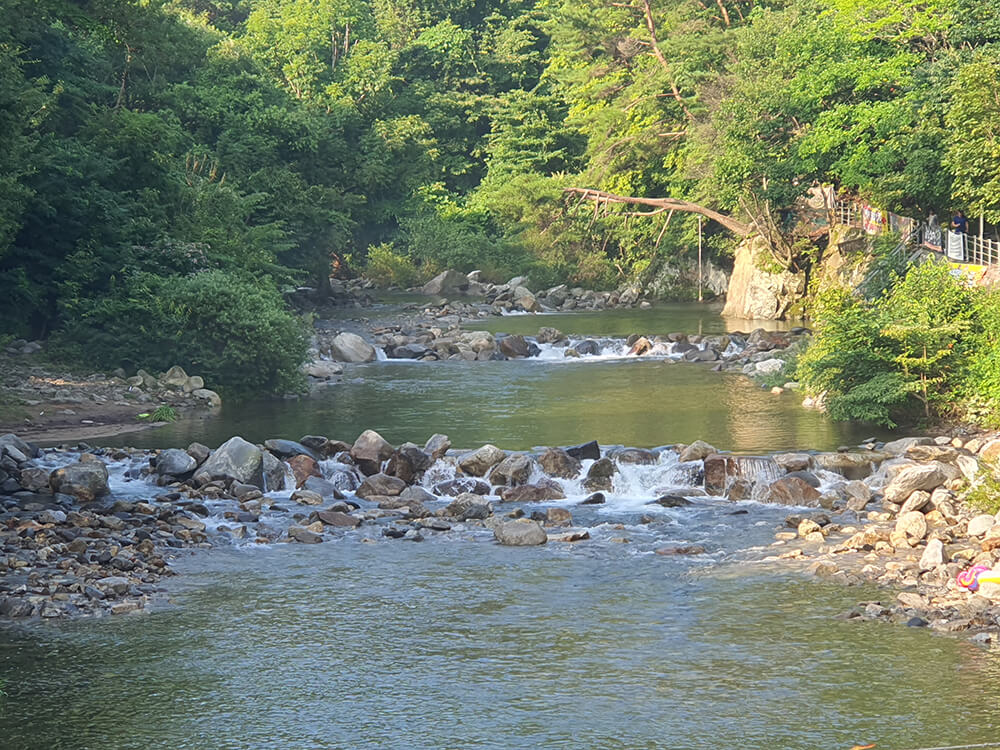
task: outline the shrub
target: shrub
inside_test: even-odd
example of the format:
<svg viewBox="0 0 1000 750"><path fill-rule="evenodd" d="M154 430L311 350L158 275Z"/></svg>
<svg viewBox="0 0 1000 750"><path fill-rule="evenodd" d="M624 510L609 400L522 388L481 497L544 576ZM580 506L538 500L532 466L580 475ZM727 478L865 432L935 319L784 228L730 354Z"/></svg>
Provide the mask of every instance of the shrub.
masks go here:
<svg viewBox="0 0 1000 750"><path fill-rule="evenodd" d="M104 368L116 366L166 370L175 363L204 378L211 387L237 394L282 393L300 389L302 377L298 369L307 354L307 336L303 323L288 311L275 287L261 280L249 280L226 271L212 270L189 276L161 277L146 273L136 274L114 288L108 297L78 302L69 324L55 336L55 351L88 365Z"/></svg>
<svg viewBox="0 0 1000 750"><path fill-rule="evenodd" d="M409 256L395 252L391 243L383 243L376 246L369 246L367 253L367 263L364 275L382 287L396 286L403 288L408 288L427 280L430 276L427 272L432 267L428 266L418 268Z"/></svg>

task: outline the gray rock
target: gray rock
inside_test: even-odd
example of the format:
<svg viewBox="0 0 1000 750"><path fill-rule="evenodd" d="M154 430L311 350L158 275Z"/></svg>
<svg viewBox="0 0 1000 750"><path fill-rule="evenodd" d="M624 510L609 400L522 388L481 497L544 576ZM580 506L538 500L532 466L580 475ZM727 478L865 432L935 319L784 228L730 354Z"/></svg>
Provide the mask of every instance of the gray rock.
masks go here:
<svg viewBox="0 0 1000 750"><path fill-rule="evenodd" d="M618 471L618 467L613 461L608 458L600 458L593 463L589 469L583 484L588 491L611 491L613 484L612 477Z"/></svg>
<svg viewBox="0 0 1000 750"><path fill-rule="evenodd" d="M211 449L201 443L193 442L187 447L186 452L200 465L211 455Z"/></svg>
<svg viewBox="0 0 1000 750"><path fill-rule="evenodd" d="M375 349L360 336L349 332L342 332L332 339L330 343L330 356L338 361L352 363L361 363L374 361L376 357Z"/></svg>
<svg viewBox="0 0 1000 750"><path fill-rule="evenodd" d="M513 521L498 523L493 530L496 541L505 546L534 546L546 544L548 538L546 532L538 522L526 519L518 519Z"/></svg>
<svg viewBox="0 0 1000 750"><path fill-rule="evenodd" d="M437 501L437 497L418 485L414 485L406 488L400 495L400 499L409 502L415 502L424 503Z"/></svg>
<svg viewBox="0 0 1000 750"><path fill-rule="evenodd" d="M187 384L189 377L182 367L174 365L159 379L163 385L174 388L182 388Z"/></svg>
<svg viewBox="0 0 1000 750"><path fill-rule="evenodd" d="M269 439L264 442L264 447L273 454L281 459L286 459L296 455L306 455L317 461L321 461L321 456L314 449L310 448L299 442L281 439Z"/></svg>
<svg viewBox="0 0 1000 750"><path fill-rule="evenodd" d="M499 349L502 354L508 358L525 358L530 356L530 349L524 337L519 335L508 335L499 340Z"/></svg>
<svg viewBox="0 0 1000 750"><path fill-rule="evenodd" d="M550 479L544 479L536 484L527 484L503 489L500 496L504 502L540 502L565 498L565 494L561 486L556 482Z"/></svg>
<svg viewBox="0 0 1000 750"><path fill-rule="evenodd" d="M945 563L945 555L944 546L941 540L936 538L928 541L927 545L919 561L919 568L923 571L932 570Z"/></svg>
<svg viewBox="0 0 1000 750"><path fill-rule="evenodd" d="M398 447L390 458L385 473L398 477L409 485L433 464L433 457L414 444L407 442Z"/></svg>
<svg viewBox="0 0 1000 750"><path fill-rule="evenodd" d="M566 448L566 453L572 457L579 460L593 459L596 460L601 458L601 453L600 448L596 440L579 445Z"/></svg>
<svg viewBox="0 0 1000 750"><path fill-rule="evenodd" d="M201 388L192 391L192 395L200 400L204 401L212 408L217 408L221 407L222 403L221 397L214 391L209 389Z"/></svg>
<svg viewBox="0 0 1000 750"><path fill-rule="evenodd" d="M898 456L905 454L907 450L916 445L927 446L934 445L933 439L928 437L910 437L899 439L885 443L882 449L885 453Z"/></svg>
<svg viewBox="0 0 1000 750"><path fill-rule="evenodd" d="M470 493L462 493L451 502L443 511L444 516L453 517L462 521L473 519L483 520L492 515L492 505L481 496Z"/></svg>
<svg viewBox="0 0 1000 750"><path fill-rule="evenodd" d="M278 491L285 489L286 477L286 465L278 459L273 456L269 451L262 452L262 462L264 477L266 491ZM303 462L309 458L302 458Z"/></svg>
<svg viewBox="0 0 1000 750"><path fill-rule="evenodd" d="M488 471L506 458L506 453L492 444L487 444L476 450L462 456L458 463L460 469L467 474L478 477L485 476Z"/></svg>
<svg viewBox="0 0 1000 750"><path fill-rule="evenodd" d="M342 364L335 362L324 360L314 360L304 365L303 372L308 376L320 380L330 380L343 374L344 368Z"/></svg>
<svg viewBox="0 0 1000 750"><path fill-rule="evenodd" d="M85 460L81 456L81 461L51 472L49 482L52 492L70 495L82 502L90 502L109 493L108 478L108 471L105 465L99 460Z"/></svg>
<svg viewBox="0 0 1000 750"><path fill-rule="evenodd" d="M36 446L26 441L11 433L0 435L0 447L4 448L9 447L15 448L22 454L28 458L36 458L41 454L40 449Z"/></svg>
<svg viewBox="0 0 1000 750"><path fill-rule="evenodd" d="M432 296L447 296L460 294L468 289L470 282L467 276L455 270L450 269L441 273L426 283L421 290L424 294Z"/></svg>
<svg viewBox="0 0 1000 750"><path fill-rule="evenodd" d="M261 490L265 489L262 450L238 436L234 436L220 446L195 472L195 480L202 484L218 479L233 480L252 485Z"/></svg>
<svg viewBox="0 0 1000 750"><path fill-rule="evenodd" d="M905 534L906 538L912 543L922 540L927 535L927 522L924 514L918 511L913 511L899 515L895 525L895 532Z"/></svg>
<svg viewBox="0 0 1000 750"><path fill-rule="evenodd" d="M182 477L189 474L194 471L198 464L196 460L186 451L179 449L168 449L161 452L157 457L155 467L156 473L162 476Z"/></svg>
<svg viewBox="0 0 1000 750"><path fill-rule="evenodd" d="M591 505L604 504L606 501L605 495L601 492L597 492L592 494L586 498L581 502L581 505Z"/></svg>
<svg viewBox="0 0 1000 750"><path fill-rule="evenodd" d="M490 475L490 480L494 486L514 486L526 483L532 472L533 462L526 454L512 454L499 463L492 471Z"/></svg>
<svg viewBox="0 0 1000 750"><path fill-rule="evenodd" d="M614 452L614 460L620 464L635 465L652 465L658 463L658 455L651 451L642 449L630 448Z"/></svg>
<svg viewBox="0 0 1000 750"><path fill-rule="evenodd" d="M336 527L349 528L355 528L360 525L361 521L356 517L343 512L328 510L321 510L316 513L317 517L323 524Z"/></svg>
<svg viewBox="0 0 1000 750"><path fill-rule="evenodd" d="M967 533L970 536L982 536L992 529L997 523L995 516L990 514L982 514L974 517L968 522Z"/></svg>
<svg viewBox="0 0 1000 750"><path fill-rule="evenodd" d="M435 459L439 459L444 456L451 447L451 441L446 435L440 434L434 434L425 442L424 451L429 454Z"/></svg>
<svg viewBox="0 0 1000 750"><path fill-rule="evenodd" d="M299 526L289 526L288 533L289 538L300 543L309 544L321 543L323 539L322 535Z"/></svg>
<svg viewBox="0 0 1000 750"><path fill-rule="evenodd" d="M886 500L893 503L902 504L915 491L920 490L931 491L946 482L947 476L936 463L903 467L890 481L884 489L884 496Z"/></svg>

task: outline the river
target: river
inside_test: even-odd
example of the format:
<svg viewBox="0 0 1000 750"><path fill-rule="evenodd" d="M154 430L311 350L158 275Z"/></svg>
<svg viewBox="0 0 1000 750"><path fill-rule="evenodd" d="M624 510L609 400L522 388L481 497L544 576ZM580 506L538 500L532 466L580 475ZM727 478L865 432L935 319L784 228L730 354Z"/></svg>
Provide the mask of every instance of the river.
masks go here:
<svg viewBox="0 0 1000 750"><path fill-rule="evenodd" d="M591 533L590 541L530 548L500 547L482 528L427 535L421 543L385 539L368 524L321 545L229 545L181 557L167 586L171 604L138 616L3 626L0 635L0 745L6 750L185 748L529 748L790 750L837 749L876 741L880 750L988 742L1000 738L1000 653L925 629L844 621L836 615L888 592L834 586L761 561L789 509L695 497L684 509L647 506L662 478L677 475L669 465L635 469L602 506L579 506L580 495L562 502ZM458 446L490 441L509 449L583 442L651 446L702 438L743 453L834 446L868 436L869 427L836 425L800 407L794 395L774 396L740 377L713 373L704 365L610 360L593 362L373 363L351 371L347 382L307 399L227 407L220 418L182 423L126 439L162 447L199 440L213 446L235 433L253 440L316 433L349 439L371 426L395 443L445 431ZM704 555L662 557L653 550L670 543L703 545ZM625 335L611 324L599 335ZM525 324L513 317L490 325Z"/></svg>

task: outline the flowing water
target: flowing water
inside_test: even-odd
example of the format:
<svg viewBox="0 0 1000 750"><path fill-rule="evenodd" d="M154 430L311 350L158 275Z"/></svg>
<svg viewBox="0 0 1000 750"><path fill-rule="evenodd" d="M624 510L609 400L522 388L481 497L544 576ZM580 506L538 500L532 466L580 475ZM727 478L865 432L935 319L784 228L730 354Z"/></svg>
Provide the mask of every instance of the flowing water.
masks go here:
<svg viewBox="0 0 1000 750"><path fill-rule="evenodd" d="M692 469L665 452L656 465L623 467L604 506L579 506L585 493L578 480L564 480L567 499L546 504L567 507L592 539L533 548L499 547L484 528L458 526L448 533L426 532L422 543L386 539L369 523L315 545L228 543L181 558L167 584L171 604L137 616L4 626L0 634L0 747L5 750L185 748L528 748L792 750L839 749L875 741L879 750L989 742L1000 738L1000 652L925 630L839 620L836 615L887 592L837 587L761 561L789 509L698 496ZM198 440L213 446L235 433L252 440L316 433L348 438L371 426L394 442L446 432L458 446L493 442L510 450L586 441L651 446L703 438L725 449L754 453L855 443L871 429L833 424L819 414L801 409L795 396L773 396L742 378L663 358L637 362L608 357L582 361L540 360L474 363L379 362L355 368L345 382L304 400L226 407L219 418L187 422L124 439L160 447ZM126 463L112 466L113 490L118 497L148 497L157 491L142 480L128 480ZM690 496L688 507L664 508L648 503L666 491ZM662 557L656 548L695 543L705 554ZM279 530L292 519L277 510L260 523ZM574 333L621 337L623 330L583 331L559 324ZM763 458L747 466L766 474L773 462ZM439 463L425 483L451 476ZM210 528L227 508L211 504Z"/></svg>

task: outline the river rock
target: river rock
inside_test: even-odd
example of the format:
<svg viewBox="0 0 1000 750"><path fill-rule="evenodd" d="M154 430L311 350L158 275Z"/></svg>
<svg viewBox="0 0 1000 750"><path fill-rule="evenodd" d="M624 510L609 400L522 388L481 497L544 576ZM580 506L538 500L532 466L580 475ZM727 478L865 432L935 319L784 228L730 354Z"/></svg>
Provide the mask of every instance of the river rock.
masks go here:
<svg viewBox="0 0 1000 750"><path fill-rule="evenodd" d="M486 495L490 493L491 488L489 484L484 481L470 477L460 477L455 479L443 481L433 485L432 490L435 495L453 497L457 496L463 493L467 492L479 495Z"/></svg>
<svg viewBox="0 0 1000 750"><path fill-rule="evenodd" d="M218 393L210 389L201 388L192 391L191 395L200 400L205 402L209 407L214 409L222 406L222 400Z"/></svg>
<svg viewBox="0 0 1000 750"><path fill-rule="evenodd" d="M697 440L685 447L679 452L678 461L683 462L700 461L717 452L715 448L706 442L701 440Z"/></svg>
<svg viewBox="0 0 1000 750"><path fill-rule="evenodd" d="M572 515L567 509L555 507L547 509L545 516L545 523L549 525L565 526L572 524Z"/></svg>
<svg viewBox="0 0 1000 750"><path fill-rule="evenodd" d="M442 514L463 521L472 519L481 520L488 518L492 513L492 505L481 496L470 493L462 493L443 509Z"/></svg>
<svg viewBox="0 0 1000 750"><path fill-rule="evenodd" d="M360 525L361 521L356 517L343 512L330 510L321 510L316 513L317 517L323 524L336 527L349 528L355 528Z"/></svg>
<svg viewBox="0 0 1000 750"><path fill-rule="evenodd" d="M985 443L979 450L978 455L980 461L991 464L996 464L1000 463L1000 438Z"/></svg>
<svg viewBox="0 0 1000 750"><path fill-rule="evenodd" d="M342 332L332 339L330 343L330 356L339 361L351 363L361 363L374 361L376 357L375 349L360 336L349 332Z"/></svg>
<svg viewBox="0 0 1000 750"><path fill-rule="evenodd" d="M591 441L577 446L572 446L565 449L567 454L576 459L581 460L592 459L596 460L601 458L601 453L600 448L596 440Z"/></svg>
<svg viewBox="0 0 1000 750"><path fill-rule="evenodd" d="M902 505L899 511L900 514L912 511L919 511L924 510L931 500L931 494L923 490L917 490L910 494L910 495Z"/></svg>
<svg viewBox="0 0 1000 750"><path fill-rule="evenodd" d="M373 496L387 496L392 497L399 496L406 487L406 483L397 477L379 473L366 478L355 492L356 496L362 498L369 498Z"/></svg>
<svg viewBox="0 0 1000 750"><path fill-rule="evenodd" d="M438 498L419 485L415 485L406 488L400 495L400 499L409 502L427 503L436 501Z"/></svg>
<svg viewBox="0 0 1000 750"><path fill-rule="evenodd" d="M506 458L506 453L494 445L488 444L476 450L462 456L458 463L460 469L467 474L474 476L485 476L492 467L498 464Z"/></svg>
<svg viewBox="0 0 1000 750"><path fill-rule="evenodd" d="M858 480L863 479L871 475L875 464L885 459L885 454L872 451L856 451L852 452L830 452L817 454L812 458L816 468L838 473L850 480Z"/></svg>
<svg viewBox="0 0 1000 750"><path fill-rule="evenodd" d="M279 491L285 489L287 466L268 451L262 451L262 462L264 477L266 491Z"/></svg>
<svg viewBox="0 0 1000 750"><path fill-rule="evenodd" d="M322 542L323 538L321 534L303 527L293 525L288 528L288 537L297 542L307 544L313 544Z"/></svg>
<svg viewBox="0 0 1000 750"><path fill-rule="evenodd" d="M891 479L884 489L885 501L901 504L915 491L920 490L931 491L946 482L947 476L936 463L906 466Z"/></svg>
<svg viewBox="0 0 1000 750"><path fill-rule="evenodd" d="M4 448L13 447L27 458L35 458L39 456L41 452L39 448L33 444L20 438L16 435L11 433L0 435L0 448ZM4 452L0 449L0 453Z"/></svg>
<svg viewBox="0 0 1000 750"><path fill-rule="evenodd" d="M588 491L611 491L613 487L612 477L618 472L618 467L613 461L606 457L599 459L592 464L588 471L583 484Z"/></svg>
<svg viewBox="0 0 1000 750"><path fill-rule="evenodd" d="M350 455L364 475L372 475L381 472L382 463L390 458L394 452L393 446L374 430L366 430L357 438L350 451Z"/></svg>
<svg viewBox="0 0 1000 750"><path fill-rule="evenodd" d="M21 488L30 492L38 492L50 488L50 470L40 467L30 467L21 469L19 483Z"/></svg>
<svg viewBox="0 0 1000 750"><path fill-rule="evenodd" d="M211 454L211 449L201 443L193 442L187 447L186 451L197 463L199 465L205 462Z"/></svg>
<svg viewBox="0 0 1000 750"><path fill-rule="evenodd" d="M565 494L560 484L550 479L544 479L536 484L527 484L503 489L500 494L503 502L542 502L550 500L565 499Z"/></svg>
<svg viewBox="0 0 1000 750"><path fill-rule="evenodd" d="M812 462L812 458L809 454L801 453L787 453L774 456L773 459L783 470L790 473L794 472L807 471L811 468Z"/></svg>
<svg viewBox="0 0 1000 750"><path fill-rule="evenodd" d="M413 443L407 442L399 446L390 458L385 472L401 479L407 484L411 484L418 476L432 465L433 461L432 457Z"/></svg>
<svg viewBox="0 0 1000 750"><path fill-rule="evenodd" d="M659 459L658 455L652 451L643 449L627 448L614 453L614 459L617 463L625 465L652 465L657 463Z"/></svg>
<svg viewBox="0 0 1000 750"><path fill-rule="evenodd" d="M175 388L181 388L187 384L189 377L182 367L174 365L160 378L160 382L165 386Z"/></svg>
<svg viewBox="0 0 1000 750"><path fill-rule="evenodd" d="M303 372L308 376L320 380L330 380L343 374L344 368L342 364L336 362L325 360L314 360L303 365Z"/></svg>
<svg viewBox="0 0 1000 750"><path fill-rule="evenodd" d="M530 350L528 344L522 335L508 335L499 340L499 350L506 358L525 358L530 356Z"/></svg>
<svg viewBox="0 0 1000 750"><path fill-rule="evenodd" d="M663 556L680 556L705 554L706 550L702 545L693 544L689 545L675 545L658 548L655 550L655 554Z"/></svg>
<svg viewBox="0 0 1000 750"><path fill-rule="evenodd" d="M595 492L584 499L581 503L581 505L594 505L603 504L607 501L604 493L600 492Z"/></svg>
<svg viewBox="0 0 1000 750"><path fill-rule="evenodd" d="M640 336L632 343L627 353L628 356L642 356L652 351L653 345L645 336Z"/></svg>
<svg viewBox="0 0 1000 750"><path fill-rule="evenodd" d="M942 445L921 445L917 444L909 447L905 452L905 456L910 459L918 461L938 461L946 463L952 463L956 461L959 455L958 450L952 446Z"/></svg>
<svg viewBox="0 0 1000 750"><path fill-rule="evenodd" d="M512 454L499 463L492 471L490 475L490 481L495 486L513 486L524 484L530 476L533 468L533 461L525 454Z"/></svg>
<svg viewBox="0 0 1000 750"><path fill-rule="evenodd" d="M83 502L90 502L109 493L108 478L108 471L104 463L91 457L92 460L83 460L88 454L83 455L80 462L55 470L50 474L49 483L53 492L72 496Z"/></svg>
<svg viewBox="0 0 1000 750"><path fill-rule="evenodd" d="M303 489L297 489L290 496L291 501L300 504L314 506L323 504L323 496L319 493L311 490Z"/></svg>
<svg viewBox="0 0 1000 750"><path fill-rule="evenodd" d="M237 435L224 443L196 470L195 479L200 485L218 479L234 480L264 489L263 457L260 449Z"/></svg>
<svg viewBox="0 0 1000 750"><path fill-rule="evenodd" d="M502 545L509 546L533 546L546 544L548 538L546 532L538 522L527 519L518 519L513 521L503 522L495 525L493 530L496 541Z"/></svg>
<svg viewBox="0 0 1000 750"><path fill-rule="evenodd" d="M264 447L273 454L281 459L287 459L299 455L305 455L311 458L315 461L321 460L321 455L315 450L299 442L290 440L278 439L269 439L264 442Z"/></svg>
<svg viewBox="0 0 1000 750"><path fill-rule="evenodd" d="M898 534L903 534L911 544L921 541L927 535L927 522L924 514L918 511L912 511L901 515L897 519L894 530Z"/></svg>
<svg viewBox="0 0 1000 750"><path fill-rule="evenodd" d="M538 332L536 339L538 343L555 344L568 341L567 336L557 329L550 327L541 327Z"/></svg>
<svg viewBox="0 0 1000 750"><path fill-rule="evenodd" d="M946 562L946 557L943 542L939 539L935 538L928 541L927 545L919 561L919 567L921 571L933 570Z"/></svg>
<svg viewBox="0 0 1000 750"><path fill-rule="evenodd" d="M425 442L424 451L430 455L435 460L443 457L451 447L451 442L447 435L440 434L434 434Z"/></svg>
<svg viewBox="0 0 1000 750"><path fill-rule="evenodd" d="M731 479L737 476L738 472L736 461L732 456L721 454L713 454L706 457L703 462L704 476L704 489L709 495L722 496L726 493Z"/></svg>
<svg viewBox="0 0 1000 750"><path fill-rule="evenodd" d="M894 456L900 456L906 453L907 450L914 446L920 445L929 446L934 445L933 439L928 437L908 437L890 441L885 443L882 449L884 452Z"/></svg>
<svg viewBox="0 0 1000 750"><path fill-rule="evenodd" d="M567 452L558 448L549 448L538 458L538 462L544 472L550 476L560 478L571 479L578 476L582 467L581 461L573 457Z"/></svg>
<svg viewBox="0 0 1000 750"><path fill-rule="evenodd" d="M194 471L198 464L196 460L187 452L180 449L168 449L161 452L156 458L155 469L156 473L162 476L182 477Z"/></svg>
<svg viewBox="0 0 1000 750"><path fill-rule="evenodd" d="M286 462L293 474L296 488L300 488L304 486L308 477L315 477L322 478L322 474L319 468L317 461L308 455L304 454L300 454L290 457Z"/></svg>
<svg viewBox="0 0 1000 750"><path fill-rule="evenodd" d="M967 532L968 536L983 536L993 528L997 523L994 515L988 514L982 514L974 517L968 522Z"/></svg>
<svg viewBox="0 0 1000 750"><path fill-rule="evenodd" d="M792 477L801 479L814 488L819 488L821 483L819 478L811 472L802 470L803 471L792 471L787 473L784 477Z"/></svg>
<svg viewBox="0 0 1000 750"><path fill-rule="evenodd" d="M812 507L818 507L821 493L801 477L785 476L772 483L768 488L763 502L784 505L798 505Z"/></svg>
<svg viewBox="0 0 1000 750"><path fill-rule="evenodd" d="M596 341L592 339L587 339L577 343L574 349L580 356L595 356L600 354L601 350L601 345Z"/></svg>
<svg viewBox="0 0 1000 750"><path fill-rule="evenodd" d="M469 287L470 282L466 275L452 269L449 269L439 274L425 284L421 290L423 294L431 296L450 296L460 294L466 291Z"/></svg>

